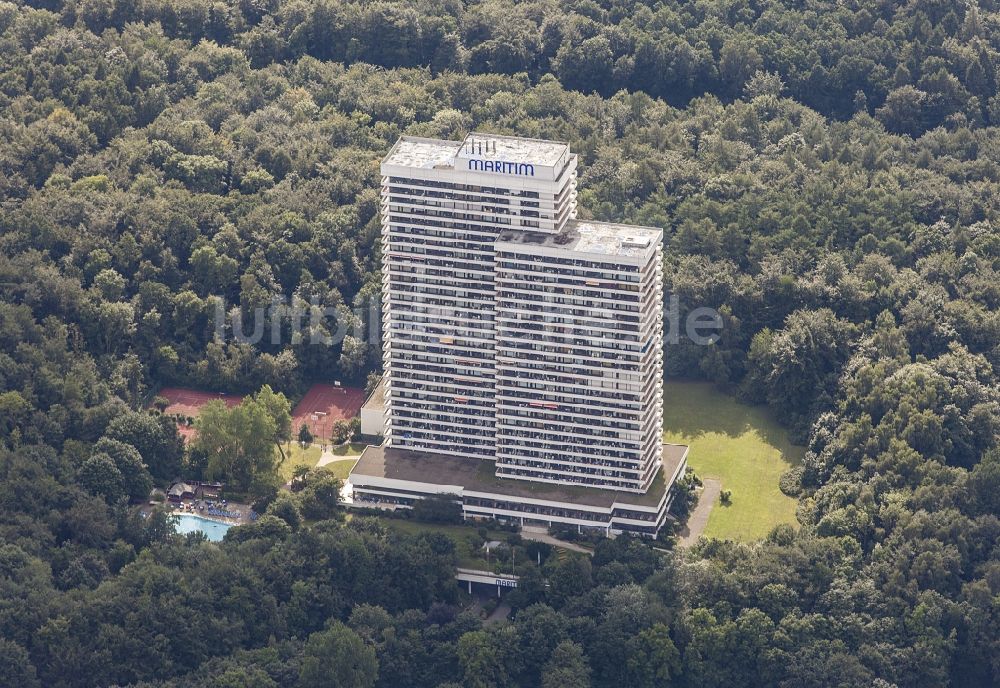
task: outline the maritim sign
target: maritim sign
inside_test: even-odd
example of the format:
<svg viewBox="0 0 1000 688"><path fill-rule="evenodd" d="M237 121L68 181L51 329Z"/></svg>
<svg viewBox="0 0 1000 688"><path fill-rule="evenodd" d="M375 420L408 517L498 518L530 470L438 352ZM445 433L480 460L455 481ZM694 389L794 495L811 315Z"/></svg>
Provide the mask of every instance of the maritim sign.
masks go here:
<svg viewBox="0 0 1000 688"><path fill-rule="evenodd" d="M483 171L525 176L535 176L534 166L531 164L510 162L494 160L469 159L468 164L468 169L472 171Z"/></svg>

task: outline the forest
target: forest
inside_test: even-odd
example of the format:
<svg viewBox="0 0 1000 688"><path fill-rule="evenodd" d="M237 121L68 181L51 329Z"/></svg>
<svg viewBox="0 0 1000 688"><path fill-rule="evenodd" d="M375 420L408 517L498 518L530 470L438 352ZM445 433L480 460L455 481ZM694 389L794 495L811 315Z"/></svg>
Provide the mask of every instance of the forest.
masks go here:
<svg viewBox="0 0 1000 688"><path fill-rule="evenodd" d="M0 0L0 685L27 688L126 687L649 687L772 686L782 688L988 686L1000 684L1000 10L996 3L749 0L392 1L298 0ZM779 527L759 543L706 540L688 550L624 538L600 542L592 558L537 551L511 601L512 623L489 625L459 605L453 543L432 533L403 534L370 517L346 519L314 490L308 519L288 499L220 544L175 534L163 513L142 520L128 504L192 460L170 420L145 413L150 396L163 384L295 396L314 380L363 381L381 365L377 343L351 334L332 347L286 335L254 344L216 335L216 313L240 314L276 302L321 302L355 330L379 288L378 162L401 134L459 139L474 130L568 141L580 157L580 207L596 218L664 227L665 287L685 309L713 307L723 316L722 338L711 347L682 343L666 347L667 377L706 379L747 402L767 405L808 450L802 466L782 477L782 490L798 498L798 527ZM310 334L327 337L335 325L322 320Z"/></svg>

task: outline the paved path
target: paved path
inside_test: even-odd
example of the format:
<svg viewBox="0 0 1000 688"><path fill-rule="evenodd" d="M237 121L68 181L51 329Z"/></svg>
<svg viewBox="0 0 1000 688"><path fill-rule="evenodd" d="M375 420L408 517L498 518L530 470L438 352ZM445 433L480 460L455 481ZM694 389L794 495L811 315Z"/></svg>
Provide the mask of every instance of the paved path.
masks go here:
<svg viewBox="0 0 1000 688"><path fill-rule="evenodd" d="M710 512L719 499L721 488L721 480L706 477L703 481L703 489L700 495L696 506L689 516L686 527L681 530L678 545L685 547L693 545L701 535L706 527Z"/></svg>
<svg viewBox="0 0 1000 688"><path fill-rule="evenodd" d="M322 452L320 457L315 465L316 468L324 466L328 464L343 461L357 461L361 455L341 455L335 454L328 448ZM291 479L282 486L285 489L291 489Z"/></svg>
<svg viewBox="0 0 1000 688"><path fill-rule="evenodd" d="M321 467L334 462L343 461L357 461L360 455L341 455L335 454L328 449L322 453L315 467Z"/></svg>
<svg viewBox="0 0 1000 688"><path fill-rule="evenodd" d="M507 621L511 611L511 607L505 602L501 601L496 608L484 621L484 625L493 625Z"/></svg>
<svg viewBox="0 0 1000 688"><path fill-rule="evenodd" d="M554 537L545 532L539 532L522 527L521 534L523 538L549 544L560 548L592 555L593 551L579 545L561 540Z"/></svg>

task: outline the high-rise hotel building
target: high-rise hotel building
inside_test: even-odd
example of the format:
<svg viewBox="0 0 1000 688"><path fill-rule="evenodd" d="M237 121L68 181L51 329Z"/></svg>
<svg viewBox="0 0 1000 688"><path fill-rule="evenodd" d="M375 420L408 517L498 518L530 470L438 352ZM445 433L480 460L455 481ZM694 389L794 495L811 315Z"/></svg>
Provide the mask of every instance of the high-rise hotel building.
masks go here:
<svg viewBox="0 0 1000 688"><path fill-rule="evenodd" d="M565 143L473 133L462 142L402 137L382 162L381 206L383 267L384 445L368 450L351 478L359 499L405 504L409 498L459 488L467 515L513 516L524 521L559 521L625 530L629 516L613 519L615 500L608 501L606 518L561 519L555 512L573 513L575 505L604 504L608 494L645 496L658 513L635 514L645 533L660 528L671 483L683 469L683 456L672 447L662 482L653 484L664 471L662 436L662 231L655 228L577 220L576 157ZM577 499L565 499L570 487Z"/></svg>

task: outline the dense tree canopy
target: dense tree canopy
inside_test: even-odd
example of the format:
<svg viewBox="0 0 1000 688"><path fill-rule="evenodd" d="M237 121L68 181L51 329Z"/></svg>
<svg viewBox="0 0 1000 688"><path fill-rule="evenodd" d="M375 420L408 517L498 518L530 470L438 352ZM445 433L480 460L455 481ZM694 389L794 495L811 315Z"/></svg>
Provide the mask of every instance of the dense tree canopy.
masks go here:
<svg viewBox="0 0 1000 688"><path fill-rule="evenodd" d="M280 443L290 439L290 404L283 394L273 392L266 384L253 396L245 399L238 405L228 408L223 401L213 400L204 405L195 424L197 435L191 446L191 454L201 456L205 462L204 471L205 477L230 483L241 491L259 493L276 487L281 450Z"/></svg>

